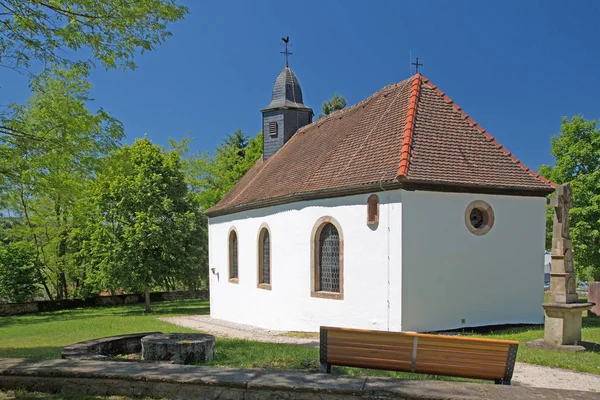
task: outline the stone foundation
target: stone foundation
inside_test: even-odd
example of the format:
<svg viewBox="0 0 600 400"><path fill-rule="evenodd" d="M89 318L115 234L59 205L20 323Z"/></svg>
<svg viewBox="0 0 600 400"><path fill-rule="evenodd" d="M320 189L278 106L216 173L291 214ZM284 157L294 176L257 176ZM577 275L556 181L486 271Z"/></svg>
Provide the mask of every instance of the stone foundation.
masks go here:
<svg viewBox="0 0 600 400"><path fill-rule="evenodd" d="M215 345L215 337L207 334L187 334L174 333L170 334L155 334L144 336L141 340L142 361L164 361L171 362L175 364L196 364L205 362L212 359Z"/></svg>
<svg viewBox="0 0 600 400"><path fill-rule="evenodd" d="M462 399L503 400L508 399L531 400L567 399L576 400L588 400L597 399L597 393L512 386L438 381L432 380L424 381L280 371L240 370L233 369L164 364L125 363L89 360L56 360L0 359L0 389L16 389L79 396L110 396L115 395L137 397L180 399L305 399L309 400L354 399L456 400Z"/></svg>
<svg viewBox="0 0 600 400"><path fill-rule="evenodd" d="M138 353L142 351L141 339L145 336L159 334L162 332L148 332L143 333L115 336L96 339L77 343L63 348L61 355L63 359L102 360L110 360L119 355Z"/></svg>

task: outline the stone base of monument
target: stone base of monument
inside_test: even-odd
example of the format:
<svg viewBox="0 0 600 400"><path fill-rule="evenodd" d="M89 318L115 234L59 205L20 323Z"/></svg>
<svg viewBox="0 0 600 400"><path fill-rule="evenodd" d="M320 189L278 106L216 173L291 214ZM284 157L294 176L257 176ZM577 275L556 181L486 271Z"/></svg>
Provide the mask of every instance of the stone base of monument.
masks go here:
<svg viewBox="0 0 600 400"><path fill-rule="evenodd" d="M215 342L214 336L205 334L182 334L175 333L171 334L159 334L146 336L141 339L142 349L142 360L149 361L168 361L175 364L193 364L202 363L213 358Z"/></svg>
<svg viewBox="0 0 600 400"><path fill-rule="evenodd" d="M545 320L544 339L531 341L526 343L526 347L549 349L567 351L582 351L586 349L581 340L582 312L590 309L595 304L591 303L569 303L565 304L559 303L543 303L543 307L545 311Z"/></svg>
<svg viewBox="0 0 600 400"><path fill-rule="evenodd" d="M575 345L565 345L550 343L547 342L543 339L536 339L538 340L533 340L526 342L526 347L535 349L550 350L565 351L576 352L588 350L588 347L583 344L587 344L587 342L581 342L581 344Z"/></svg>

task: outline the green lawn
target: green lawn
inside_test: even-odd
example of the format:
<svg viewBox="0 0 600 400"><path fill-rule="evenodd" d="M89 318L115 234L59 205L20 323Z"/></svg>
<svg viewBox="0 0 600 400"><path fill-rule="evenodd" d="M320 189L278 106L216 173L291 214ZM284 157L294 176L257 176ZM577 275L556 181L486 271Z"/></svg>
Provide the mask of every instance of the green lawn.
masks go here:
<svg viewBox="0 0 600 400"><path fill-rule="evenodd" d="M484 335L473 335L481 337L499 339L516 340L520 342L517 360L539 365L572 369L578 371L600 374L600 352L593 352L589 351L577 353L573 352L563 352L531 349L526 347L525 343L530 340L543 338L544 334L544 326L533 328L529 327L513 328L500 330ZM600 318L595 318L583 317L582 340L587 342L600 343Z"/></svg>
<svg viewBox="0 0 600 400"><path fill-rule="evenodd" d="M49 394L45 393L29 392L21 390L17 391L8 391L0 390L0 400L132 400L128 397L116 396L101 397L91 396L75 396L60 394Z"/></svg>
<svg viewBox="0 0 600 400"><path fill-rule="evenodd" d="M157 320L158 317L204 314L209 314L209 305L207 301L195 300L153 303L153 314L145 314L141 305L89 308L7 317L0 317L0 357L55 359L60 357L62 347L78 342L95 338L122 334L151 331L172 332L198 332ZM319 368L319 349L293 345L264 343L244 340L217 338L214 358L207 365L223 367L269 369L290 369L316 372ZM414 379L439 379L432 376L351 368L334 367L333 372L342 374L383 376ZM456 378L442 378L446 380L464 380Z"/></svg>
<svg viewBox="0 0 600 400"><path fill-rule="evenodd" d="M114 335L149 331L176 332L195 332L190 330L157 320L157 317L185 315L207 314L209 310L208 302L199 300L187 300L174 302L158 302L153 304L153 314L144 314L142 305L90 308L8 317L0 317L0 357L45 358L60 358L61 347L85 340ZM243 340L227 339L218 339L214 358L208 365L239 368L280 369L293 369L311 371L318 371L318 349L294 345L263 343ZM506 329L479 336L492 338L511 339L520 341L518 360L542 365L559 367L600 374L600 353L569 353L527 349L524 344L529 340L543 337L543 327ZM334 367L334 372L353 375L371 375L418 379L438 379L429 376L381 371ZM583 340L600 343L600 319L584 318ZM305 336L300 333L295 335Z"/></svg>

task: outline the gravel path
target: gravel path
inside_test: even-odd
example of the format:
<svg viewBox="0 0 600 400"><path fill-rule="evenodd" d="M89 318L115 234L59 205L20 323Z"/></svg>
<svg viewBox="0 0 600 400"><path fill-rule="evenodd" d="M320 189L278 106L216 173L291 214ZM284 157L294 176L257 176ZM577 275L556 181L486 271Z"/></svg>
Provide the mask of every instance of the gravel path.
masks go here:
<svg viewBox="0 0 600 400"><path fill-rule="evenodd" d="M209 315L196 316L161 318L162 321L212 334L218 337L243 339L263 342L293 344L318 347L319 343L318 334L312 333L301 334L282 331L269 330L210 318ZM513 385L547 388L600 392L600 375L576 372L564 369L546 367L517 362L515 366L513 377Z"/></svg>

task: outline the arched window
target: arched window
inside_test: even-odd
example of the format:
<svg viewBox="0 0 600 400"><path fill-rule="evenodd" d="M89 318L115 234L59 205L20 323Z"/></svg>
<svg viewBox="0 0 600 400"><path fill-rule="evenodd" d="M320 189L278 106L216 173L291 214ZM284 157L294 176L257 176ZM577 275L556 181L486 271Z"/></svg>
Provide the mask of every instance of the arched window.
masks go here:
<svg viewBox="0 0 600 400"><path fill-rule="evenodd" d="M238 240L236 231L232 229L229 235L229 281L233 283L238 283L239 280L238 275Z"/></svg>
<svg viewBox="0 0 600 400"><path fill-rule="evenodd" d="M367 225L372 226L377 225L379 221L379 200L377 194L372 194L367 201Z"/></svg>
<svg viewBox="0 0 600 400"><path fill-rule="evenodd" d="M268 228L265 226L260 229L258 240L258 287L271 290L271 247L270 234Z"/></svg>
<svg viewBox="0 0 600 400"><path fill-rule="evenodd" d="M317 297L337 299L343 299L343 241L339 224L332 217L323 217L318 222L315 229L313 229L313 243L311 247L313 251L312 276L313 278L311 295Z"/></svg>

